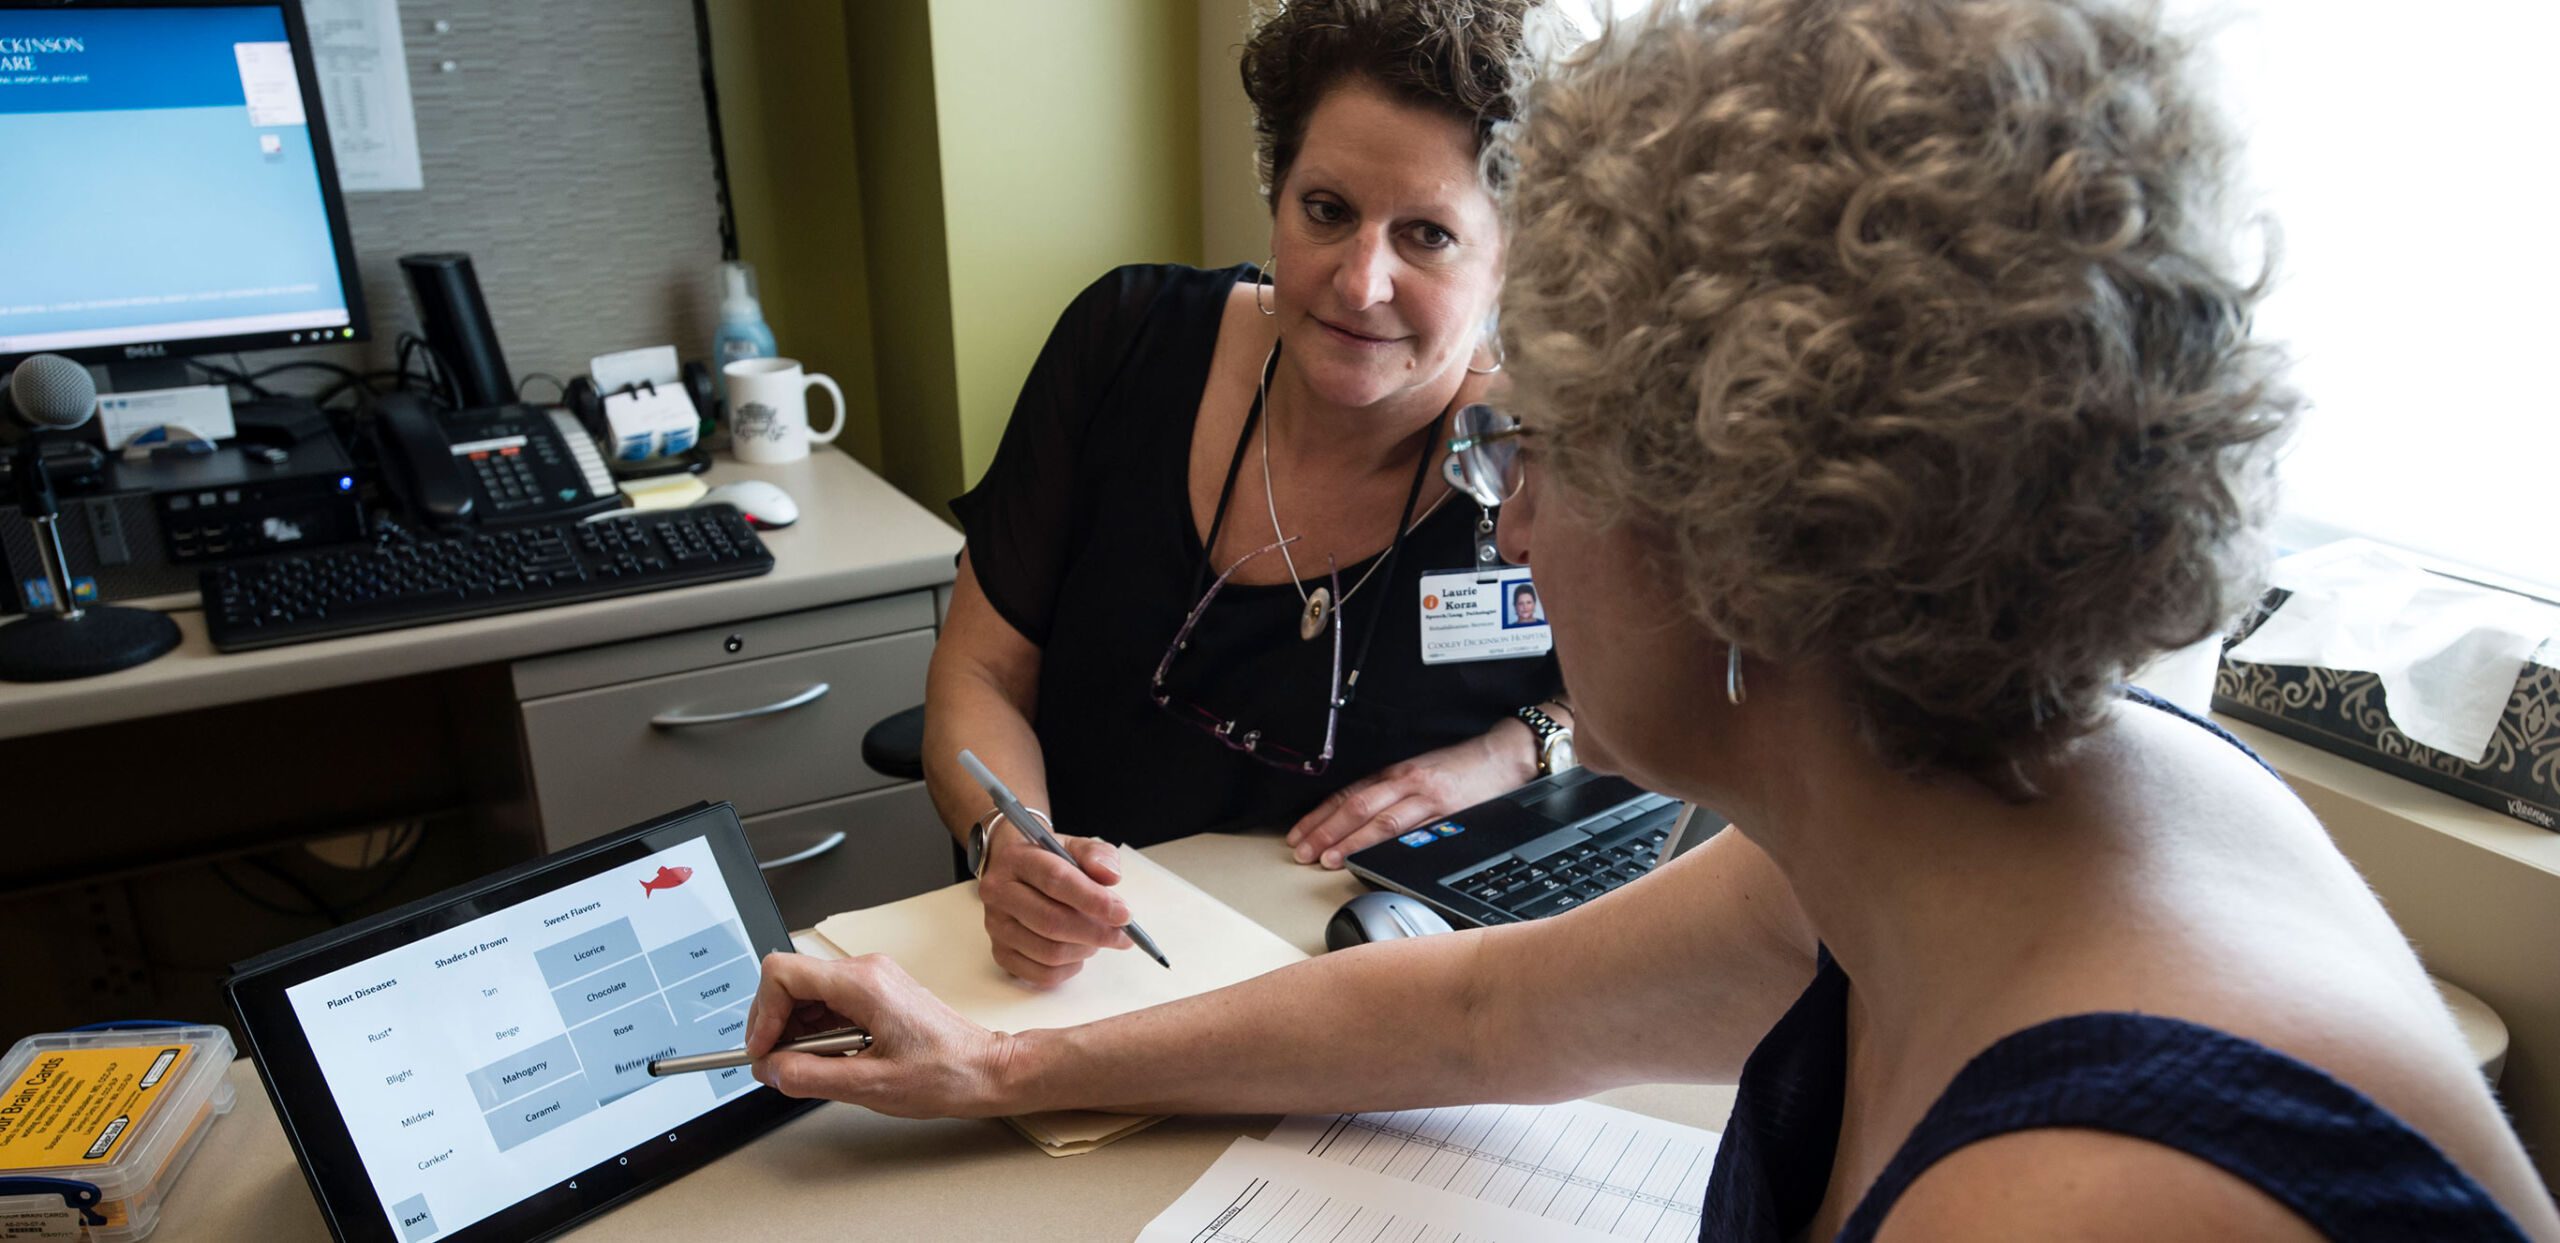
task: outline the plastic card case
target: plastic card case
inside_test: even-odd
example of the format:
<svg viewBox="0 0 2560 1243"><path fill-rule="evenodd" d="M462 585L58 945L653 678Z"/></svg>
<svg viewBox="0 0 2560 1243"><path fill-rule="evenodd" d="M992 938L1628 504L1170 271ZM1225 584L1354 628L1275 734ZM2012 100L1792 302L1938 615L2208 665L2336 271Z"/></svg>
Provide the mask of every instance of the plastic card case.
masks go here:
<svg viewBox="0 0 2560 1243"><path fill-rule="evenodd" d="M218 1117L231 1111L235 1093L225 1076L235 1050L227 1030L211 1026L163 1026L34 1035L18 1042L0 1062L0 1240L86 1240L109 1243L143 1239L159 1227L164 1198Z"/></svg>

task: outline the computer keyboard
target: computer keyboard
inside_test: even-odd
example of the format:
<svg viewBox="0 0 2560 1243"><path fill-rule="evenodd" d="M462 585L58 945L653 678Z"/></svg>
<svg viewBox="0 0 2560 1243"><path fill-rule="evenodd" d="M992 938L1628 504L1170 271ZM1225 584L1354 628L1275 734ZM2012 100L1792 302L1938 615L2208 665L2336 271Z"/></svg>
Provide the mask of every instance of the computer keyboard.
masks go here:
<svg viewBox="0 0 2560 1243"><path fill-rule="evenodd" d="M1571 826L1592 835L1548 853L1525 846L1443 880L1450 887L1492 905L1520 920L1534 919L1568 910L1644 875L1656 865L1679 809L1676 800L1654 794L1615 814L1615 825L1582 824Z"/></svg>
<svg viewBox="0 0 2560 1243"><path fill-rule="evenodd" d="M208 633L218 651L244 651L759 575L772 570L775 559L733 506L712 505L689 509L642 511L584 522L569 520L383 541L371 547L342 547L225 564L203 572L200 582Z"/></svg>

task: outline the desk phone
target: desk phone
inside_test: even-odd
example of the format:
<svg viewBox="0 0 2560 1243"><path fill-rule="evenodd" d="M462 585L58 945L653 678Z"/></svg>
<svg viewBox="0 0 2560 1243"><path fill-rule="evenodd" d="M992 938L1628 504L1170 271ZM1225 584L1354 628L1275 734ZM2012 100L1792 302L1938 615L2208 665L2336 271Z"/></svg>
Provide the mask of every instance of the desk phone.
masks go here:
<svg viewBox="0 0 2560 1243"><path fill-rule="evenodd" d="M375 411L385 484L413 518L444 527L468 522L488 526L576 517L615 508L620 500L603 458L576 419L566 412L518 405L440 412L413 396L397 393L377 400Z"/></svg>

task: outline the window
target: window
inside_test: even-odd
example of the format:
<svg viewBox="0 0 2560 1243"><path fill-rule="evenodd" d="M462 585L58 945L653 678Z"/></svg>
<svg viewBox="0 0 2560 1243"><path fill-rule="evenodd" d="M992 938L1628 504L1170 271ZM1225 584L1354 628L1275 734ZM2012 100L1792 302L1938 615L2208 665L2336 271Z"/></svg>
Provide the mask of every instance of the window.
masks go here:
<svg viewBox="0 0 2560 1243"><path fill-rule="evenodd" d="M2286 547L2306 547L2355 533L2551 593L2560 590L2560 310L2560 231L2545 221L2560 205L2551 189L2549 55L2560 43L2560 6L2545 0L2449 0L2415 9L2365 0L2167 0L2172 25L2201 34L2209 55L2205 76L2240 141L2240 200L2274 221L2279 248L2274 286L2257 319L2260 338L2283 344L2295 359L2293 379L2312 402L2282 462L2283 501L2275 533ZM1598 17L1639 18L1648 0L1561 0L1559 7L1587 32ZM2261 253L2253 234L2238 246L2252 264Z"/></svg>
<svg viewBox="0 0 2560 1243"><path fill-rule="evenodd" d="M2548 54L2560 37L2560 7L2528 0L2450 0L2416 9L2357 0L2251 0L2235 5L2173 0L2171 14L2209 31L2217 85L2244 145L2241 167L2251 194L2280 229L2275 285L2257 320L2262 337L2287 344L2296 360L2294 379L2312 401L2284 463L2279 539L2298 548L2357 533L2535 586L2560 590L2560 546L2551 510L2560 482L2560 377L2547 362L2560 352L2560 240L2550 227Z"/></svg>

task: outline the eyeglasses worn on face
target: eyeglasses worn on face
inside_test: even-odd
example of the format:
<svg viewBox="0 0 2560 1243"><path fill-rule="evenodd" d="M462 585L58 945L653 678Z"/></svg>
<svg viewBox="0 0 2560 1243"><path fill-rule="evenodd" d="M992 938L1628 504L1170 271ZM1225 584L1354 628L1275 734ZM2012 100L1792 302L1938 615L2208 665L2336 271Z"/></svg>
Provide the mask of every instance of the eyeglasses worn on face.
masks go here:
<svg viewBox="0 0 2560 1243"><path fill-rule="evenodd" d="M1518 419L1488 404L1476 403L1462 407L1452 415L1449 454L1444 465L1444 476L1451 486L1463 492L1488 509L1500 506L1518 494L1525 476L1521 442L1531 433Z"/></svg>
<svg viewBox="0 0 2560 1243"><path fill-rule="evenodd" d="M1228 747L1273 767L1307 776L1322 776L1333 757L1339 714L1348 701L1343 685L1343 628L1339 608L1329 611L1324 623L1331 631L1331 670L1328 684L1326 719L1321 749L1313 756L1266 740L1261 729L1248 727L1236 719L1173 696L1165 682L1177 656L1187 648L1192 631L1230 578L1246 563L1277 550L1297 537L1270 543L1237 559L1218 575L1189 613L1157 666L1150 687L1151 698L1161 710L1204 731ZM1327 564L1332 600L1342 599L1338 569Z"/></svg>

